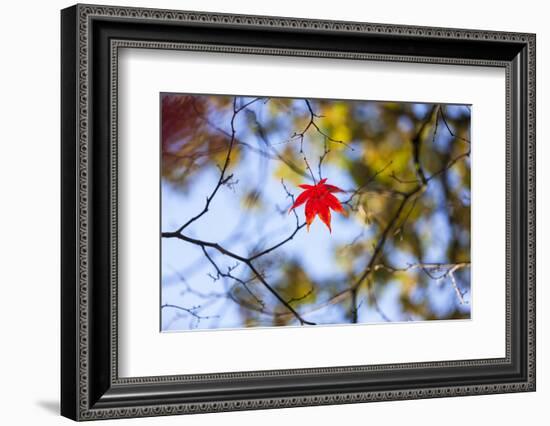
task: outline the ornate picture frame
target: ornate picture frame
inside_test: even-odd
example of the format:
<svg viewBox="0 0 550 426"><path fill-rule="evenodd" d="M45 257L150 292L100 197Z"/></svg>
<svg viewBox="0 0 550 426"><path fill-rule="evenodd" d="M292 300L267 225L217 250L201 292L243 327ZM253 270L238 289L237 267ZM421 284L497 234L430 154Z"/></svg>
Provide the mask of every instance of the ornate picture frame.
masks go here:
<svg viewBox="0 0 550 426"><path fill-rule="evenodd" d="M61 150L62 230L61 334L61 414L74 420L87 420L378 401L530 391L535 391L535 38L533 34L254 16L87 5L76 5L61 11L62 91ZM506 70L506 177L506 230L506 328L505 357L495 358L363 365L141 377L120 377L118 349L118 225L117 208L119 200L117 135L118 99L118 52L122 48L177 50L394 62L494 67Z"/></svg>

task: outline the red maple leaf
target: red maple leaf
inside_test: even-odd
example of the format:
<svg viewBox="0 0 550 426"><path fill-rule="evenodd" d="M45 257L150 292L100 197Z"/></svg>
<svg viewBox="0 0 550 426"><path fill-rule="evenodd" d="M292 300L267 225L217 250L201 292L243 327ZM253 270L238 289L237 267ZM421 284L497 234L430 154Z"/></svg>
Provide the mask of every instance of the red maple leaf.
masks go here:
<svg viewBox="0 0 550 426"><path fill-rule="evenodd" d="M323 178L315 185L302 184L298 186L304 190L296 199L288 213L305 202L305 212L307 227L308 230L316 215L325 223L331 233L331 209L337 212L344 213L344 210L340 202L332 193L343 192L343 190L333 185L325 183L327 179Z"/></svg>

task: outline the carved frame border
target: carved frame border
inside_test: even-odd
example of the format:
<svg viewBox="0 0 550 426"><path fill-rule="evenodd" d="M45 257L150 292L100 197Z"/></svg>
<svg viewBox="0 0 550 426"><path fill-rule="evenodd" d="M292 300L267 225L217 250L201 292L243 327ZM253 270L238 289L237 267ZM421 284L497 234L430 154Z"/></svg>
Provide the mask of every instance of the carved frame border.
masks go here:
<svg viewBox="0 0 550 426"><path fill-rule="evenodd" d="M534 391L535 385L535 36L531 34L332 21L133 8L77 5L73 11L77 24L75 84L77 89L76 140L66 142L76 144L75 173L76 181L76 215L75 256L77 277L63 286L75 285L76 306L72 315L65 315L76 320L75 348L77 349L74 375L75 381L70 388L76 392L74 400L62 394L62 413L74 419L85 420L120 417L130 417L331 404L526 391ZM526 380L491 384L403 389L371 392L341 392L300 396L236 399L194 403L167 403L137 406L94 406L89 390L90 372L89 296L90 190L89 134L90 93L89 66L91 44L90 29L92 20L97 18L131 20L143 22L198 23L247 27L311 30L331 33L335 32L392 35L398 34L425 38L461 40L502 41L526 45L527 60L526 91L527 101L525 123L527 134L527 170L526 191L523 197L526 203L527 241L527 280L526 284L527 323ZM112 386L157 384L277 376L300 376L316 374L432 367L467 366L510 363L511 322L510 301L511 296L510 247L512 188L510 164L513 160L510 145L513 130L510 125L512 83L511 78L512 64L505 61L356 53L328 51L289 49L146 41L142 40L111 40L111 76L110 80L111 100L111 286L111 359L110 378ZM313 56L332 58L493 66L504 67L506 71L507 157L506 174L507 213L506 308L506 359L494 359L352 367L330 367L317 369L284 370L185 376L170 376L135 378L119 378L117 372L117 217L117 160L116 139L118 49L123 47L211 51L248 54Z"/></svg>

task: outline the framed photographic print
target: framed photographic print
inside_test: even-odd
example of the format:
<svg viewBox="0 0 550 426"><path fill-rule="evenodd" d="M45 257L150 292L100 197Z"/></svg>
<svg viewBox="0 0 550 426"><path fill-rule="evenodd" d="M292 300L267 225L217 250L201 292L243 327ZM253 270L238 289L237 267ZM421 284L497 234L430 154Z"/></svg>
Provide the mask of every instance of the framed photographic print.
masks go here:
<svg viewBox="0 0 550 426"><path fill-rule="evenodd" d="M61 414L75 420L131 417L527 391L535 391L535 35L528 34L85 5L78 5L62 10L62 360Z"/></svg>

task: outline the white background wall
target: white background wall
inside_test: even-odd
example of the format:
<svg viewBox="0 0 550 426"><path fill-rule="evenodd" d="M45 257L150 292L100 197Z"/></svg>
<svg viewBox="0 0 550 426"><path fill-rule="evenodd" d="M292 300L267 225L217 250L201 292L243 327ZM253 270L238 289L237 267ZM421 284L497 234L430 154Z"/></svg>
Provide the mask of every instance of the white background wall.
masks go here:
<svg viewBox="0 0 550 426"><path fill-rule="evenodd" d="M68 420L58 416L59 374L59 178L59 9L72 4L66 1L18 1L3 2L0 24L0 230L0 423L7 425L30 424L42 425L69 424ZM460 425L487 421L500 425L530 424L539 425L548 424L550 396L550 329L549 270L545 266L550 261L549 228L550 201L547 192L550 185L550 147L547 141L550 135L545 118L550 115L548 84L550 73L550 35L544 1L537 0L484 2L467 0L453 2L409 0L374 2L343 0L325 2L310 0L279 0L268 2L248 0L160 0L102 1L107 4L360 21L532 32L537 33L538 182L538 286L537 290L538 310L538 389L536 393L500 395L277 410L149 419L109 421L102 424L264 425L312 422L316 425L331 425L351 421L357 424Z"/></svg>

